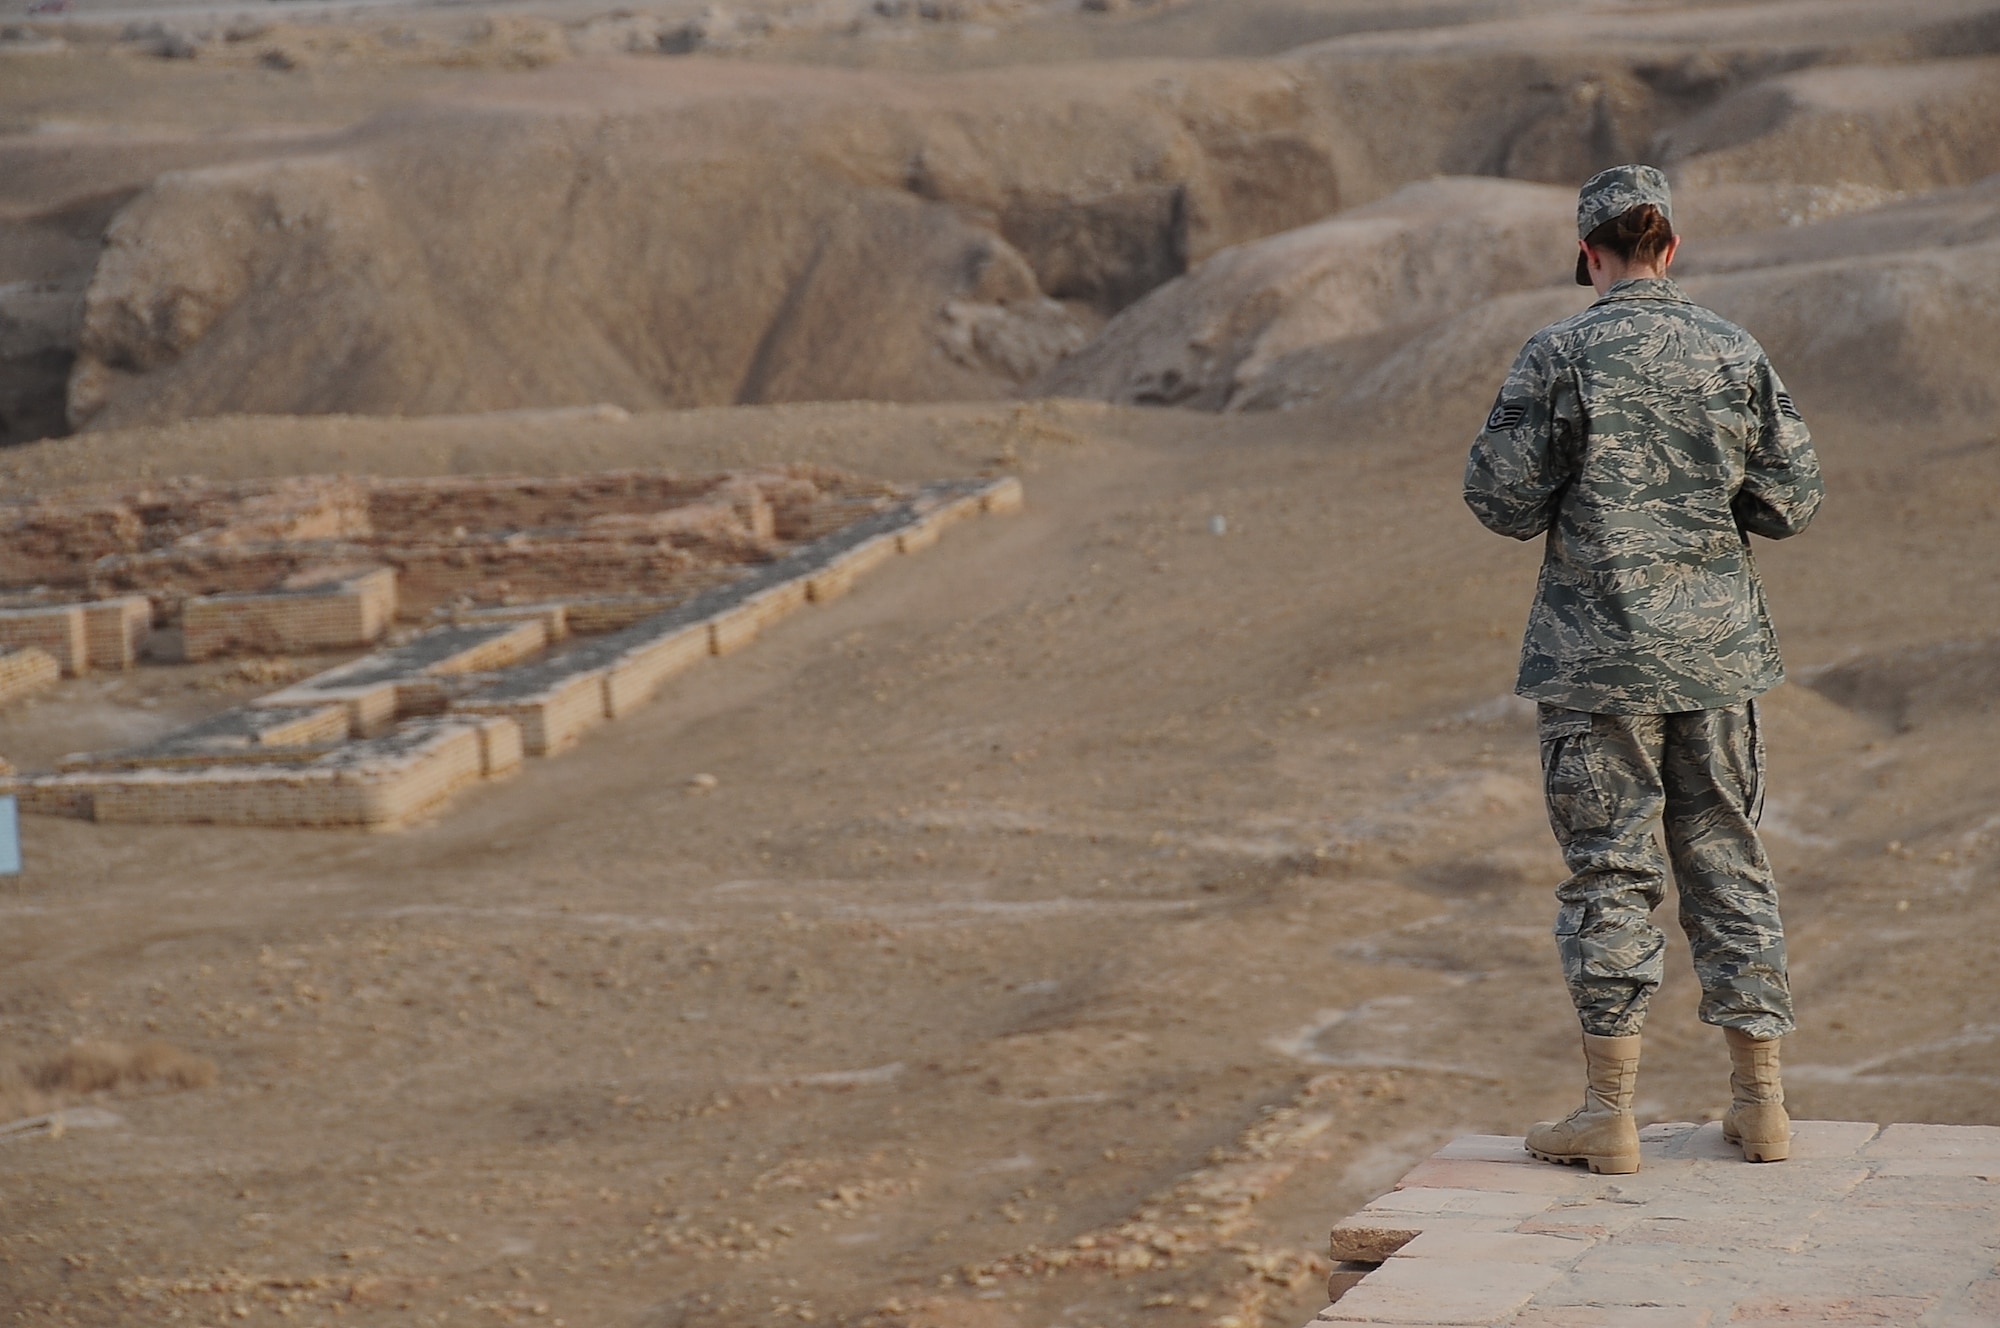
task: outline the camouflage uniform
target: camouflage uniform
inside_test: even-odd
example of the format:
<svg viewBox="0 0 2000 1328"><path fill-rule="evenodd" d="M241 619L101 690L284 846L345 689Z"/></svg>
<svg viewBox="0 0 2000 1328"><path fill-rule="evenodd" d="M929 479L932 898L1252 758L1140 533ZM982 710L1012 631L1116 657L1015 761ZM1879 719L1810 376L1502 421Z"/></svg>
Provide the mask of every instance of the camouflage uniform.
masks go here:
<svg viewBox="0 0 2000 1328"><path fill-rule="evenodd" d="M1680 916L1704 993L1700 1018L1763 1039L1788 1033L1793 1023L1775 882L1756 830L1762 795L1762 757L1754 698L1782 681L1782 666L1746 535L1784 538L1806 527L1823 493L1809 434L1760 346L1743 330L1691 302L1671 280L1621 280L1586 311L1537 333L1521 351L1469 456L1463 489L1468 506L1489 529L1523 540L1545 534L1546 551L1525 637L1517 693L1540 703L1541 748L1550 819L1572 875L1560 886L1556 934L1568 985L1586 1031L1606 1037L1637 1033L1661 977L1663 936L1649 916L1664 896L1666 865L1651 833L1661 818L1680 895Z"/></svg>
<svg viewBox="0 0 2000 1328"><path fill-rule="evenodd" d="M1759 1039L1783 1036L1793 1025L1776 883L1756 829L1763 793L1763 753L1754 702L1666 714L1589 713L1543 705L1539 725L1549 816L1571 876L1559 886L1555 934L1567 984L1586 1032L1620 1037L1640 1031L1649 1001L1662 980L1664 936L1649 916L1665 897L1666 865L1652 830L1661 821L1679 895L1679 916L1703 993L1699 1016L1706 1023L1741 1029Z"/></svg>

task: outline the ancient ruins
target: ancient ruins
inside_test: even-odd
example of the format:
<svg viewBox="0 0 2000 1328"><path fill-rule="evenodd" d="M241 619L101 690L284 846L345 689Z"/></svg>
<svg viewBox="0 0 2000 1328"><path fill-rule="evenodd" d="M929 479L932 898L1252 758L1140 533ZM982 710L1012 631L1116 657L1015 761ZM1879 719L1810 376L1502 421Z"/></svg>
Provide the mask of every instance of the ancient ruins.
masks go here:
<svg viewBox="0 0 2000 1328"><path fill-rule="evenodd" d="M146 658L195 662L220 656L366 650L365 654L133 749L70 754L54 771L11 775L4 784L26 810L112 821L391 827L433 810L466 786L567 748L589 729L646 703L665 681L707 656L732 653L791 610L845 593L858 577L898 554L922 550L960 518L1018 507L1022 489L1012 478L896 487L810 466L702 475L632 470L546 479L513 477L390 479L313 476L226 484L188 478L109 494L59 495L16 504L0 518L0 702L90 670L130 669Z"/></svg>

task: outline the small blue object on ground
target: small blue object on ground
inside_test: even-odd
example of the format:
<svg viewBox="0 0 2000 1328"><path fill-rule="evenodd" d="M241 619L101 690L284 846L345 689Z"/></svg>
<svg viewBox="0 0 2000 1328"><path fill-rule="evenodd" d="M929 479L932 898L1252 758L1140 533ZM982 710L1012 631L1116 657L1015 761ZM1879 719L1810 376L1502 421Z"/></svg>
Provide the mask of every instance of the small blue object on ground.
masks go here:
<svg viewBox="0 0 2000 1328"><path fill-rule="evenodd" d="M22 868L18 819L18 803L15 795L0 795L0 875L18 875Z"/></svg>

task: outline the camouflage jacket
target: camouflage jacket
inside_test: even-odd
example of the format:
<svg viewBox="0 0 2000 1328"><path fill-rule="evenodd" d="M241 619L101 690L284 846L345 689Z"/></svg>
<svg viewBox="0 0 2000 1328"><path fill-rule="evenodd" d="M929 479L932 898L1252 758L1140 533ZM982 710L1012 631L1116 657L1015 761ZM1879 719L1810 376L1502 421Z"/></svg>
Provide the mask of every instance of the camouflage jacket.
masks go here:
<svg viewBox="0 0 2000 1328"><path fill-rule="evenodd" d="M1821 476L1808 431L1760 346L1748 333L1694 303L1669 279L1627 279L1581 313L1538 332L1521 351L1471 452L1464 477L1464 500L1488 529L1523 540L1547 533L1545 554L1524 640L1517 694L1568 709L1609 713L1667 713L1731 706L1782 682L1782 664L1746 535L1786 538L1805 528L1822 498Z"/></svg>

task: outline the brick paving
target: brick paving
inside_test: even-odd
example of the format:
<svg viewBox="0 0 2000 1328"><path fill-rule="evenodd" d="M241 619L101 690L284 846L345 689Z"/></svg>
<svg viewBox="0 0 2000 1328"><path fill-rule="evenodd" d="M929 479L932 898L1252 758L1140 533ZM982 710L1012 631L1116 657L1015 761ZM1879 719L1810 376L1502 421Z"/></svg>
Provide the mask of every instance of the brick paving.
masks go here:
<svg viewBox="0 0 2000 1328"><path fill-rule="evenodd" d="M1660 1123L1642 1130L1642 1170L1614 1178L1532 1160L1516 1136L1467 1136L1456 1139L1331 1233L1336 1299L1310 1325L1486 1326L1492 1328L1759 1328L1876 1324L1886 1328L2000 1328L2000 1127L1795 1121L1793 1158L1780 1164L1746 1164L1722 1138L1719 1124Z"/></svg>

